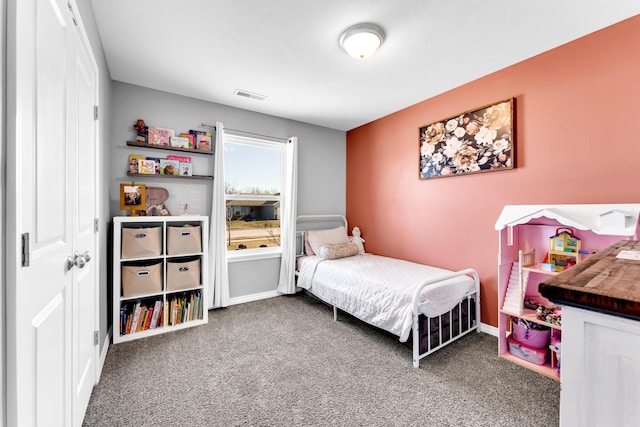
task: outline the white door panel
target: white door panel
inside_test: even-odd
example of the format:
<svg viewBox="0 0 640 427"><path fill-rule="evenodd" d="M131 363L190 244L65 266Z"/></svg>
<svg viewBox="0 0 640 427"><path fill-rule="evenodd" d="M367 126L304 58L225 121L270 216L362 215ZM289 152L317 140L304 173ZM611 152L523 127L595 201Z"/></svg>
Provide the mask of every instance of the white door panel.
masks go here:
<svg viewBox="0 0 640 427"><path fill-rule="evenodd" d="M70 108L74 113L69 116L72 121L68 126L75 131L72 137L76 139L77 155L75 162L76 182L75 212L74 249L83 254L89 253L90 257L82 269L76 269L74 273L76 278L73 282L74 303L73 308L73 373L72 384L74 393L73 416L73 424L77 426L81 425L96 378L96 354L94 342L95 295L96 273L96 244L94 223L96 208L96 163L95 159L96 145L96 133L94 115L97 80L88 53L81 45L75 50L73 79L73 96L75 108Z"/></svg>
<svg viewBox="0 0 640 427"><path fill-rule="evenodd" d="M15 162L14 174L8 178L8 185L13 185L7 205L14 241L27 232L29 236L29 266L21 266L18 260L10 266L12 283L7 283L7 424L13 426L63 426L80 425L95 381L96 351L94 346L96 261L92 259L82 270L77 267L67 268L67 258L77 251L95 253L96 236L94 231L96 174L95 167L96 124L93 117L97 80L95 68L82 43L66 0L10 0L9 9L17 22L8 36L9 50L15 57L15 69L8 73L13 95L7 110L13 126L8 161Z"/></svg>
<svg viewBox="0 0 640 427"><path fill-rule="evenodd" d="M50 425L65 426L65 390L63 386L65 382L64 371L59 367L65 365L66 351L58 344L65 341L64 332L66 321L66 311L65 302L66 298L62 295L56 295L42 311L35 316L33 323L33 330L35 337L35 370L36 382L39 386L36 390L37 426Z"/></svg>
<svg viewBox="0 0 640 427"><path fill-rule="evenodd" d="M7 353L8 367L8 425L35 426L41 425L60 426L68 425L71 419L71 305L70 297L72 274L66 270L66 259L73 251L72 220L72 198L66 189L74 187L73 174L68 172L67 160L74 157L74 147L68 143L66 136L67 85L66 80L70 15L64 2L30 0L17 2L16 42L18 87L16 115L19 149L16 161L20 172L16 204L18 232L30 234L30 265L18 269L15 287L15 300L8 304L9 324Z"/></svg>

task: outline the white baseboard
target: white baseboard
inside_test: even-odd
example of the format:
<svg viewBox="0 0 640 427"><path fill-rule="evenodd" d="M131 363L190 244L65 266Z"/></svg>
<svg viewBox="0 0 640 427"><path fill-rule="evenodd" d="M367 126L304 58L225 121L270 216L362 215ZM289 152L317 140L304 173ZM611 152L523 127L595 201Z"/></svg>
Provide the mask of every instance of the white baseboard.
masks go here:
<svg viewBox="0 0 640 427"><path fill-rule="evenodd" d="M480 329L479 327L480 332L486 333L493 336L498 337L498 328L495 327L491 325L487 324L481 322L480 325Z"/></svg>
<svg viewBox="0 0 640 427"><path fill-rule="evenodd" d="M98 362L97 372L96 377L96 385L100 379L101 373L103 369L111 339L112 331L112 327L110 327L106 335L102 348Z"/></svg>
<svg viewBox="0 0 640 427"><path fill-rule="evenodd" d="M282 295L278 291L274 290L260 293L252 294L238 297L230 298L229 301L229 306L234 305L255 301L276 297Z"/></svg>

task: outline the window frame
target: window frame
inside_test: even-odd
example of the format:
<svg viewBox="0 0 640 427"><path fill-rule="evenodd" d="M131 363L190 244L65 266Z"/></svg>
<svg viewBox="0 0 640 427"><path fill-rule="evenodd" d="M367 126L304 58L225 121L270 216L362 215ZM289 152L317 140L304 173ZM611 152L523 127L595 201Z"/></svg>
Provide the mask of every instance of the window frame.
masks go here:
<svg viewBox="0 0 640 427"><path fill-rule="evenodd" d="M285 184L285 150L286 146L284 142L277 142L259 138L236 135L225 132L224 141L224 146L229 143L246 145L261 148L265 148L279 151L280 165L280 192L276 195L254 194L227 194L225 190L225 205L228 201L239 200L251 200L278 201L281 207L285 197L281 194ZM253 248L238 250L226 250L227 258L229 262L264 259L277 258L281 257L282 251L282 240L280 245L276 247L260 248ZM225 229L227 226L225 217L225 219ZM226 180L226 174L224 178Z"/></svg>

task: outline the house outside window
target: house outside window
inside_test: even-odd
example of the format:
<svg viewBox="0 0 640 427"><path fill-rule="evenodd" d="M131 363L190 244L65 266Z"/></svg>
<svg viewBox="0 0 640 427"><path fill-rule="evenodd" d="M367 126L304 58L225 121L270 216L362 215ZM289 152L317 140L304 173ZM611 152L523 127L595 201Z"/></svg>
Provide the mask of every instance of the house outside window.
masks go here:
<svg viewBox="0 0 640 427"><path fill-rule="evenodd" d="M225 184L227 247L230 257L239 252L272 253L280 253L280 221L281 189L283 188L284 144L280 143L226 134L224 144L224 174Z"/></svg>

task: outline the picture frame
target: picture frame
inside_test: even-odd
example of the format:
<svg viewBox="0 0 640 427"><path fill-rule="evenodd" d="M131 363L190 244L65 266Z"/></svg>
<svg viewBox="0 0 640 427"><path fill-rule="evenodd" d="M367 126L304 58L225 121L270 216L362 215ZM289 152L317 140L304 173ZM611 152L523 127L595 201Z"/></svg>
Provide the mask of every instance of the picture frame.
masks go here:
<svg viewBox="0 0 640 427"><path fill-rule="evenodd" d="M516 165L515 160L514 97L504 100L419 127L419 179L426 179L514 169Z"/></svg>
<svg viewBox="0 0 640 427"><path fill-rule="evenodd" d="M120 184L120 210L127 210L131 211L131 215L133 216L137 215L136 211L146 211L146 185L133 183Z"/></svg>

